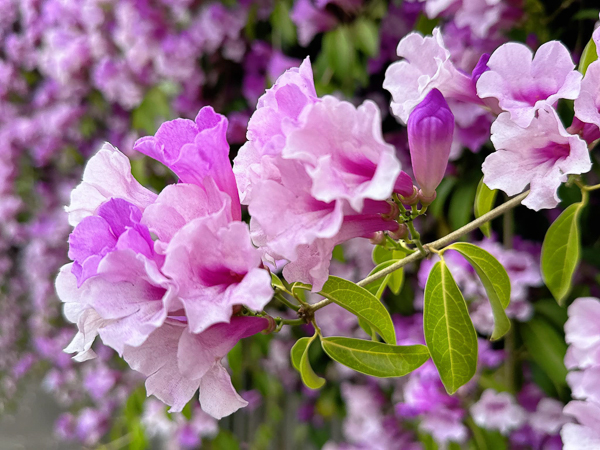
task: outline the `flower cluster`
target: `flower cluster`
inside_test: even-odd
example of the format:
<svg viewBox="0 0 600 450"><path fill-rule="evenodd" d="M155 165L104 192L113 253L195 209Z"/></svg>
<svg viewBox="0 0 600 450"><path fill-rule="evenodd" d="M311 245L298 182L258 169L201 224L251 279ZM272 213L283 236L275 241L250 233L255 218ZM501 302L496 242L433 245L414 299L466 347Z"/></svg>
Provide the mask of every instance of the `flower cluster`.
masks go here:
<svg viewBox="0 0 600 450"><path fill-rule="evenodd" d="M171 406L173 411L181 411L199 387L201 407L216 419L228 415L247 404L234 390L226 370L219 362L240 339L257 333L269 327L268 319L235 315L245 306L253 311L263 309L272 296L269 274L261 268L260 253L252 246L247 225L240 221L241 211L228 155L230 150L226 140L227 119L207 107L200 111L195 121L181 119L164 123L154 136L137 140L136 148L163 163L179 176L180 183L169 185L158 196L140 185L131 174L128 158L108 143L91 158L83 174L83 181L72 193L68 210L70 223L75 227L69 238L71 263L62 268L56 282L58 295L65 304L65 317L78 325L79 332L66 350L77 353L77 360L85 360L94 356L91 346L97 334L103 342L114 349L136 370L147 376L146 390Z"/></svg>
<svg viewBox="0 0 600 450"><path fill-rule="evenodd" d="M490 55L484 54L469 75L454 64L440 29L436 28L431 37L425 37L413 32L400 41L397 51L402 60L393 64L387 69L384 86L392 95L392 110L399 120L406 123L414 109L434 89L439 90L451 103L457 117L465 114L472 115L473 108L491 112L497 116L491 127L491 140L497 151L487 157L483 165L484 181L489 188L502 190L509 195L520 194L529 184L530 194L522 203L534 210L556 207L559 202L557 191L559 186L566 181L568 175L586 173L592 168L587 143L597 138L598 132L590 115L599 113L596 105L587 99L595 96L594 69L586 74L585 90L582 90L582 74L576 70L569 51L561 42L553 41L541 45L534 55L524 43L504 43ZM577 105L573 124L567 131L561 122L556 109L559 99L573 99Z"/></svg>
<svg viewBox="0 0 600 450"><path fill-rule="evenodd" d="M247 205L251 216L251 228L254 243L263 249L265 261L274 264L281 259L287 262L283 274L289 282L298 281L311 284L316 292L321 289L327 278L332 251L335 246L354 237L371 237L377 230L397 231L398 225L393 219L398 210L388 201L394 192L404 196L413 195L413 185L409 176L402 171L393 147L382 139L380 114L376 104L367 101L357 108L351 104L331 96L317 98L310 62L307 58L299 68L289 70L261 97L248 125L248 141L240 150L234 164L242 204Z"/></svg>

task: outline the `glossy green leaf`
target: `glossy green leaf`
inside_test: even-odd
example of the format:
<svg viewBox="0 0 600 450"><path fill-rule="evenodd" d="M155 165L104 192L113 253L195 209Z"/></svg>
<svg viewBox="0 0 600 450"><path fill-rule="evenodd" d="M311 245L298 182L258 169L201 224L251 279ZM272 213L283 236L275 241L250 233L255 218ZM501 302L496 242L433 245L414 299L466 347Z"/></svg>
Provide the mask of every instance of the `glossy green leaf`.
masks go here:
<svg viewBox="0 0 600 450"><path fill-rule="evenodd" d="M567 348L564 338L554 327L544 320L535 317L527 322L520 324L522 338L530 356L541 368L552 381L559 392L566 388L566 380L567 370L564 363L564 359Z"/></svg>
<svg viewBox="0 0 600 450"><path fill-rule="evenodd" d="M342 245L338 245L334 247L332 254L332 258L342 263L345 263L344 250Z"/></svg>
<svg viewBox="0 0 600 450"><path fill-rule="evenodd" d="M578 222L581 206L580 202L567 207L552 224L547 232L542 246L541 261L542 274L545 284L560 305L568 295L571 289L572 277L580 259L580 243Z"/></svg>
<svg viewBox="0 0 600 450"><path fill-rule="evenodd" d="M378 332L385 342L395 344L396 340L394 325L388 311L378 299L366 289L346 280L334 276L330 276L323 288L320 294L346 309L355 315L364 319Z"/></svg>
<svg viewBox="0 0 600 450"><path fill-rule="evenodd" d="M311 389L320 389L325 383L324 379L316 375L312 368L308 357L310 345L315 338L315 335L311 338L305 337L298 340L291 350L291 358L293 366L299 371L304 384Z"/></svg>
<svg viewBox="0 0 600 450"><path fill-rule="evenodd" d="M488 252L481 248L469 243L455 243L446 248L455 250L462 254L476 271L485 289L492 308L494 319L494 328L491 339L496 340L502 337L509 331L511 326L510 321L506 315L505 310L510 303L511 285L509 277L501 263L497 261L495 257Z"/></svg>
<svg viewBox="0 0 600 450"><path fill-rule="evenodd" d="M344 337L328 337L321 340L323 350L334 360L363 374L379 377L397 377L406 375L419 367L429 359L429 352L424 345L399 346L364 340Z"/></svg>
<svg viewBox="0 0 600 450"><path fill-rule="evenodd" d="M474 209L475 217L478 218L490 211L494 205L498 191L490 189L484 184L483 177L480 181L476 192ZM491 222L487 222L480 226L480 229L485 236L489 238L491 235Z"/></svg>
<svg viewBox="0 0 600 450"><path fill-rule="evenodd" d="M595 62L598 58L597 47L593 39L590 39L583 51L578 68L579 72L580 71L584 76L587 70L587 69L591 63ZM598 17L596 14L596 20Z"/></svg>
<svg viewBox="0 0 600 450"><path fill-rule="evenodd" d="M425 339L432 358L437 368L443 383L448 393L452 394L471 379L476 372L478 347L476 333L468 312L466 303L448 268L443 260L436 263L429 274L425 289L423 318Z"/></svg>

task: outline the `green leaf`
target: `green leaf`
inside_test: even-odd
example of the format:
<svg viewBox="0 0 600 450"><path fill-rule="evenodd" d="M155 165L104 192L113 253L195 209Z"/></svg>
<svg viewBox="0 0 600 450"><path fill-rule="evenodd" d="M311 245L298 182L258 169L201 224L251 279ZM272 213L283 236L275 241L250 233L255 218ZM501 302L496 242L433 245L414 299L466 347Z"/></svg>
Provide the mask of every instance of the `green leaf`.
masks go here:
<svg viewBox="0 0 600 450"><path fill-rule="evenodd" d="M285 286L279 277L275 274L271 272L271 282L272 286L278 288L283 291L287 290L286 289Z"/></svg>
<svg viewBox="0 0 600 450"><path fill-rule="evenodd" d="M308 337L303 337L298 340L294 345L291 350L290 354L293 367L300 373L300 365L302 356L307 349L312 339Z"/></svg>
<svg viewBox="0 0 600 450"><path fill-rule="evenodd" d="M323 39L323 51L327 58L328 64L333 70L336 75L340 80L344 80L350 73L356 57L356 52L352 40L352 36L348 28L342 25L335 29L326 33Z"/></svg>
<svg viewBox="0 0 600 450"><path fill-rule="evenodd" d="M477 352L478 348L476 332L468 313L467 306L461 293L444 261L436 262L430 273L426 284L423 315L425 339L433 360L437 368L443 383L448 393L453 394L460 387L469 381L475 373L477 364Z"/></svg>
<svg viewBox="0 0 600 450"><path fill-rule="evenodd" d="M379 29L373 21L359 17L354 23L354 28L353 32L354 42L357 48L358 48L365 54L372 57L377 55L380 47L379 44Z"/></svg>
<svg viewBox="0 0 600 450"><path fill-rule="evenodd" d="M392 273L387 275L372 282L365 286L364 287L376 297L380 299L385 289L388 285L392 277ZM369 274L370 276L384 269L398 261L396 260L387 260L377 265ZM399 271L403 271L400 268Z"/></svg>
<svg viewBox="0 0 600 450"><path fill-rule="evenodd" d="M474 211L476 219L480 217L491 210L494 204L498 190L492 190L485 185L482 178L478 185L476 193ZM480 229L485 236L489 238L491 235L491 222L487 222L481 226Z"/></svg>
<svg viewBox="0 0 600 450"><path fill-rule="evenodd" d="M332 258L340 262L345 263L344 250L342 245L338 245L334 247L332 254Z"/></svg>
<svg viewBox="0 0 600 450"><path fill-rule="evenodd" d="M379 377L398 377L406 375L419 367L429 359L429 352L426 346L421 345L399 346L364 340L344 337L328 337L321 340L322 349L334 360L358 372L368 375Z"/></svg>
<svg viewBox="0 0 600 450"><path fill-rule="evenodd" d="M537 363L553 382L559 392L563 391L566 387L566 380L567 370L564 363L564 359L567 348L564 338L554 327L544 320L538 318L534 318L521 324L520 328L523 341L533 361Z"/></svg>
<svg viewBox="0 0 600 450"><path fill-rule="evenodd" d="M404 258L406 254L403 250L397 249L390 250L380 246L375 246L373 250L372 257L374 263L379 265L388 261L396 261ZM391 273L387 283L394 294L398 294L403 286L404 276L403 270L398 270ZM375 269L371 272L374 273ZM380 298L381 294L377 297Z"/></svg>
<svg viewBox="0 0 600 450"><path fill-rule="evenodd" d="M299 371L304 384L311 389L320 389L325 383L324 379L316 375L311 366L308 355L310 345L316 337L316 334L311 338L305 337L298 340L291 349L291 358L294 368Z"/></svg>
<svg viewBox="0 0 600 450"><path fill-rule="evenodd" d="M597 47L593 39L590 39L583 51L580 60L578 70L585 76L588 66L592 63L598 59ZM598 15L596 13L596 19L598 19Z"/></svg>
<svg viewBox="0 0 600 450"><path fill-rule="evenodd" d="M467 224L471 219L477 187L477 181L468 177L461 180L461 181L454 190L450 201L448 217L451 225L453 229L457 229Z"/></svg>
<svg viewBox="0 0 600 450"><path fill-rule="evenodd" d="M385 342L395 344L396 340L394 325L388 311L378 299L366 289L346 280L334 276L330 276L319 294L331 300L340 306L351 312L355 315L364 319L379 333Z"/></svg>
<svg viewBox="0 0 600 450"><path fill-rule="evenodd" d="M160 120L169 118L171 114L170 102L166 92L159 85L149 90L140 105L132 111L132 127L143 131L149 134L155 134Z"/></svg>
<svg viewBox="0 0 600 450"><path fill-rule="evenodd" d="M572 277L580 259L580 242L578 224L581 203L575 203L565 209L549 228L544 239L541 256L541 268L544 282L560 305L570 293Z"/></svg>
<svg viewBox="0 0 600 450"><path fill-rule="evenodd" d="M462 254L475 270L479 277L485 289L491 305L494 318L494 329L491 338L493 341L499 339L509 331L511 326L510 321L506 315L505 310L510 302L511 286L509 277L501 263L497 261L495 257L483 249L472 244L468 243L454 243L446 248L455 250Z"/></svg>

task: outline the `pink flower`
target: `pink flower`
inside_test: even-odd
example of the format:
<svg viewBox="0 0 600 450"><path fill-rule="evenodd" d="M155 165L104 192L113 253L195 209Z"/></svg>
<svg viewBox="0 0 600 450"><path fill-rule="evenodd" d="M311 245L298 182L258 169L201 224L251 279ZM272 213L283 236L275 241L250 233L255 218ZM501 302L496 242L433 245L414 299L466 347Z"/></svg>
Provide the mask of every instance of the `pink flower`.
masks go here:
<svg viewBox="0 0 600 450"><path fill-rule="evenodd" d="M579 95L575 100L574 104L575 114L577 118L583 122L595 125L600 128L600 61L596 61L588 66L586 73L581 83L581 91Z"/></svg>
<svg viewBox="0 0 600 450"><path fill-rule="evenodd" d="M498 393L491 389L487 389L482 395L479 401L472 405L470 409L473 419L477 425L490 430L497 430L506 435L510 430L518 428L525 423L526 417L526 411L516 403L514 397L510 394L506 392Z"/></svg>
<svg viewBox="0 0 600 450"><path fill-rule="evenodd" d="M94 215L99 206L111 198L119 198L125 200L143 210L156 199L157 195L142 186L131 174L131 166L128 158L109 143L105 143L95 156L90 159L85 168L82 182L71 192L71 204L65 208L69 215L69 223L74 227L85 217Z"/></svg>
<svg viewBox="0 0 600 450"><path fill-rule="evenodd" d="M599 327L600 321L600 301L594 297L577 298L569 307L568 312L569 318L565 324L565 334L566 342L570 344L565 359L565 363L569 369L577 367L585 369L594 366L600 366L600 331Z"/></svg>
<svg viewBox="0 0 600 450"><path fill-rule="evenodd" d="M579 96L582 74L576 70L568 49L561 42L551 41L540 46L535 55L531 51L527 46L519 43L507 43L498 48L491 56L487 64L490 70L483 73L477 82L477 94L482 98L493 98L497 99L501 108L510 113L510 118L521 127L527 127L533 120L536 112L547 105L553 106L559 99L575 99Z"/></svg>
<svg viewBox="0 0 600 450"><path fill-rule="evenodd" d="M397 224L380 216L391 213L387 200L395 190L405 196L412 194L412 180L402 172L393 147L383 141L379 113L374 103L366 102L358 108L332 97L316 98L310 65L307 58L299 68L287 71L259 101L257 110L249 120L248 141L240 150L234 162L234 172L238 180L242 202L250 207L252 236L255 244L264 249L266 262L285 259L290 263L284 268L284 276L290 281L300 281L312 284L314 290L319 290L327 279L331 253L335 245L354 237L369 237L376 231L397 229Z"/></svg>
<svg viewBox="0 0 600 450"><path fill-rule="evenodd" d="M488 156L482 166L485 184L492 189L501 189L509 195L519 194L529 183L531 192L522 203L533 210L556 207L559 202L557 190L561 183L566 182L568 174L580 174L591 170L591 162L586 143L580 137L567 133L560 121L556 112L552 107L545 105L538 112L538 116L525 128L516 124L508 113L501 114L492 126L492 141L497 151Z"/></svg>
<svg viewBox="0 0 600 450"><path fill-rule="evenodd" d="M132 368L147 376L146 387L148 395L154 395L166 404L171 405L171 412L181 411L198 389L201 407L208 414L218 419L231 414L248 403L234 390L228 372L220 362L240 339L256 334L268 326L267 319L251 317L233 317L229 323L216 324L199 334L191 333L187 327L177 319L169 319L162 327L158 329L139 347L127 347L122 355Z"/></svg>
<svg viewBox="0 0 600 450"><path fill-rule="evenodd" d="M406 123L411 112L426 96L433 89L437 89L448 99L455 99L478 104L482 104L475 91L475 85L470 76L460 71L455 67L450 58L450 53L445 46L440 29L433 29L433 36L424 37L416 32L411 33L402 39L398 45L397 50L398 56L405 59L390 65L386 71L383 87L391 93L392 97L391 107L394 114L401 122Z"/></svg>
<svg viewBox="0 0 600 450"><path fill-rule="evenodd" d="M564 413L573 417L580 423L568 423L564 425L561 431L561 435L564 445L564 450L572 450L593 449L600 448L600 404L580 401L572 401L564 407Z"/></svg>
<svg viewBox="0 0 600 450"><path fill-rule="evenodd" d="M143 196L147 192L131 177L127 159L114 149L104 148L92 157L84 173L84 181L76 190L77 210L86 213L70 237L70 256L76 261L62 268L55 283L58 295L65 304L64 313L68 320L78 325L79 332L65 351L77 352L76 359L81 361L95 357L91 347L96 336L123 356L133 368L148 376L147 390L179 412L200 386L201 403L206 412L218 418L230 414L246 404L233 389L228 373L219 362L240 339L265 329L270 323L264 318L233 317L235 307L244 305L253 310L262 310L272 297L270 273L261 268L261 252L252 245L248 225L234 218L241 215L239 205L235 209L226 180L234 178L231 166L219 166L220 156L205 158L215 164L181 171L194 182L167 186L160 195ZM168 150L179 150L182 135L159 133L160 141L153 144L164 153L157 155L168 159ZM203 136L203 142L214 142L218 152L223 151L220 140L225 129L217 128ZM90 198L92 205L87 205L81 192L101 193ZM107 189L99 182L105 173L112 183ZM209 156L215 147L203 148Z"/></svg>
<svg viewBox="0 0 600 450"><path fill-rule="evenodd" d="M175 172L182 182L203 185L206 177L211 177L221 191L227 193L231 198L231 207L234 220L239 220L241 216L237 188L229 160L229 146L226 139L227 125L227 120L224 116L215 113L212 107L203 107L196 117L195 121L184 119L176 119L162 124L154 137L143 137L136 142L133 148L161 162Z"/></svg>

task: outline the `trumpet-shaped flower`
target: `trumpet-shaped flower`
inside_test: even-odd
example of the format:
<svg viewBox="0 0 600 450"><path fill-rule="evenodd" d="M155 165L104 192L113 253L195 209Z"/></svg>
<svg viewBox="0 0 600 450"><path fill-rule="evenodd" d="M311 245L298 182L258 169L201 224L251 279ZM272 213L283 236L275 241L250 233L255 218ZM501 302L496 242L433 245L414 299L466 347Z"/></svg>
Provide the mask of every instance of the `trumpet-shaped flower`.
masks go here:
<svg viewBox="0 0 600 450"><path fill-rule="evenodd" d="M456 68L450 58L450 52L446 49L440 29L436 27L433 31L433 36L423 36L415 32L408 35L399 42L396 53L404 60L391 64L386 71L383 87L391 93L392 97L391 108L395 116L405 124L410 114L415 107L422 102L431 90L438 89L445 97L472 103L483 104L476 94L475 85L471 77Z"/></svg>
<svg viewBox="0 0 600 450"><path fill-rule="evenodd" d="M287 71L258 102L258 108L249 121L248 142L242 147L234 163L234 171L239 183L242 202L249 205L253 241L265 251L267 261L286 259L289 263L284 270L284 276L290 281L300 281L312 284L314 290L319 290L327 278L332 249L335 245L354 237L369 237L376 231L397 229L397 223L381 216L393 211L386 201L394 191L409 197L413 192L412 181L401 169L393 147L385 143L381 135L379 111L373 102L366 102L358 108L332 97L316 98L309 61L305 60L300 68Z"/></svg>
<svg viewBox="0 0 600 450"><path fill-rule="evenodd" d="M194 121L183 119L177 119L163 123L154 136L143 137L136 142L133 148L161 162L171 169L179 177L181 182L203 185L206 177L211 177L221 191L227 193L231 198L231 207L233 218L238 221L241 217L238 193L229 158L229 146L226 139L227 126L228 122L225 116L215 113L211 107L205 107L200 110Z"/></svg>
<svg viewBox="0 0 600 450"><path fill-rule="evenodd" d="M553 106L559 99L574 99L578 97L580 91L582 74L576 70L568 49L561 43L557 41L551 41L540 46L534 56L531 50L523 44L511 42L500 46L491 56L487 64L490 70L483 73L477 82L477 93L482 99L489 98L497 99L500 107L510 113L510 118L521 127L527 127L533 120L537 111L547 105Z"/></svg>
<svg viewBox="0 0 600 450"><path fill-rule="evenodd" d="M559 202L557 190L561 183L566 182L568 174L580 174L591 170L591 161L586 143L578 136L567 133L554 109L547 105L538 111L538 116L525 128L518 125L512 120L509 113L502 113L492 125L492 141L497 151L488 156L483 164L484 182L490 189L501 189L509 195L519 194L529 184L531 192L522 203L533 210L556 207Z"/></svg>
<svg viewBox="0 0 600 450"><path fill-rule="evenodd" d="M147 390L172 406L174 411L180 411L200 385L202 405L208 413L219 418L229 414L246 404L233 389L227 372L219 362L240 339L268 328L266 319L234 317L234 310L243 305L253 310L262 310L272 296L271 280L267 271L260 268L261 252L252 245L248 225L233 219L241 214L239 206L235 208L227 185L219 185L219 181L233 177L232 169L216 165L197 169L196 175L206 168L205 176L193 178L193 184L181 183L167 187L160 195L139 195L148 192L133 180L127 166L127 159L113 148L105 148L91 158L86 169L84 182L75 190L97 192L102 195L90 196L91 207L84 204L79 192L77 197L79 217L83 216L70 237L70 256L75 260L61 269L56 282L57 293L65 305L65 318L78 325L79 332L65 351L77 352L76 359L85 360L95 356L91 346L97 335L127 360L132 367L148 376ZM95 183L107 172L113 184L106 189ZM222 130L218 128L214 132L218 137L204 136L206 142L213 138L217 142Z"/></svg>

